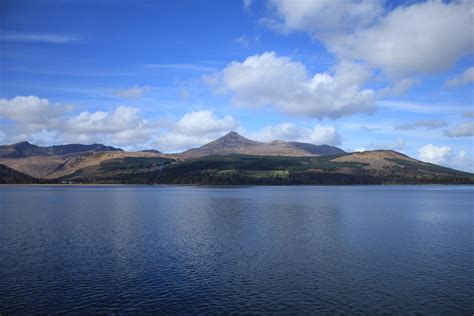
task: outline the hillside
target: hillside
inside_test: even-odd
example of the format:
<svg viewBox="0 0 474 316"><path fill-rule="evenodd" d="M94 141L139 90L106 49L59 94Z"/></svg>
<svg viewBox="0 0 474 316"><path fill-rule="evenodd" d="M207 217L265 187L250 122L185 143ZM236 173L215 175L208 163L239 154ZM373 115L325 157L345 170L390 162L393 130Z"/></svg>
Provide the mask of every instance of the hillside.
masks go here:
<svg viewBox="0 0 474 316"><path fill-rule="evenodd" d="M37 179L12 169L4 165L0 165L0 184L17 183L19 184L24 183L34 183L38 182Z"/></svg>
<svg viewBox="0 0 474 316"><path fill-rule="evenodd" d="M35 156L19 158L0 158L0 164L3 164L13 169L37 178L54 179L73 173L83 168L98 165L103 161L128 157L154 157L161 156L160 154L148 152L135 152L113 151L111 152L91 152L53 156Z"/></svg>
<svg viewBox="0 0 474 316"><path fill-rule="evenodd" d="M244 137L235 132L231 133L200 147L177 154L161 154L156 149L138 152L112 151L97 151L70 153L61 155L39 155L14 158L0 158L0 164L7 166L2 181L11 183L29 181L45 181L91 183L128 183L225 184L417 184L434 183L455 184L474 183L474 174L459 171L420 161L392 150L381 150L347 153L337 147L294 142L275 141L267 143L257 142ZM63 149L55 152L69 152L74 145L62 145ZM85 149L97 150L109 147L101 145L97 147L75 147ZM36 146L34 148L51 148ZM12 146L18 148L18 143ZM27 154L34 154L31 150Z"/></svg>
<svg viewBox="0 0 474 316"><path fill-rule="evenodd" d="M43 147L31 144L28 142L20 142L15 144L9 145L0 146L0 157L5 158L19 158L35 156L51 156L71 154L79 153L92 152L117 151L124 151L121 149L117 148L100 144L82 145L84 144L72 144L62 145Z"/></svg>
<svg viewBox="0 0 474 316"><path fill-rule="evenodd" d="M280 156L239 155L208 156L180 161L167 161L155 162L150 158L130 158L126 161L104 161L99 168L92 170L82 169L61 179L65 181L104 183L152 183L175 184L351 184L425 184L432 183L455 184L474 184L474 175L418 161L401 154L391 151L377 151L371 152L325 156L300 157ZM145 166L155 163L154 169ZM136 168L137 164L143 168Z"/></svg>

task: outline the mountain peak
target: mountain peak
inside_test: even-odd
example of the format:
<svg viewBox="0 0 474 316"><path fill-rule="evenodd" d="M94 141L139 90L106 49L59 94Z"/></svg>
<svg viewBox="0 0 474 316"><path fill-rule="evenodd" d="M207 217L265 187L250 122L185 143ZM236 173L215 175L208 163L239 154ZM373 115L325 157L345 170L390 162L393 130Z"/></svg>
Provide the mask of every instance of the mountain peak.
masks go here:
<svg viewBox="0 0 474 316"><path fill-rule="evenodd" d="M230 132L220 138L246 138L244 137L238 133L234 131L230 131Z"/></svg>
<svg viewBox="0 0 474 316"><path fill-rule="evenodd" d="M244 145L256 145L260 143L247 138L234 131L232 131L210 143L208 144L217 144L225 146L232 146L232 147Z"/></svg>
<svg viewBox="0 0 474 316"><path fill-rule="evenodd" d="M27 141L22 141L11 145L12 146L35 146Z"/></svg>
<svg viewBox="0 0 474 316"><path fill-rule="evenodd" d="M192 155L195 156L216 155L220 155L231 154L240 152L244 148L254 147L259 145L262 143L255 141L251 140L245 137L234 131L232 131L217 139L198 148L191 149L183 153L186 156Z"/></svg>

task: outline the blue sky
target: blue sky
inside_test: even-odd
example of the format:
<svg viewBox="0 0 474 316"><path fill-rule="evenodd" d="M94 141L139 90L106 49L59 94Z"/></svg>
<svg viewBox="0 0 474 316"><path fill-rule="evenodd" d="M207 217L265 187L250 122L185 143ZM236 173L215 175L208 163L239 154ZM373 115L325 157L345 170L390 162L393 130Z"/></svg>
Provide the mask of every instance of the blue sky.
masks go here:
<svg viewBox="0 0 474 316"><path fill-rule="evenodd" d="M474 52L474 1L380 1L376 0L340 1L319 0L211 1L4 1L0 5L0 144L26 140L43 145L77 142L86 143L100 142L132 150L155 148L167 152L178 151L203 144L233 129L251 138L263 141L278 139L334 144L346 150L393 149L422 160L473 171Z"/></svg>

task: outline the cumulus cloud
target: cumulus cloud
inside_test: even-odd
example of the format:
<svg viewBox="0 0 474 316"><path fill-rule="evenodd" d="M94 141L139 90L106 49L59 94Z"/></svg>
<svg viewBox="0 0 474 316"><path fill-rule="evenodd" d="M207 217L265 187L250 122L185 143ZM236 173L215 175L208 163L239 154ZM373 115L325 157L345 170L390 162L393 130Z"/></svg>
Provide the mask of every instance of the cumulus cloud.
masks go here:
<svg viewBox="0 0 474 316"><path fill-rule="evenodd" d="M411 130L419 128L434 129L440 128L446 126L447 124L445 121L441 120L420 120L413 122L394 125L394 129L399 130Z"/></svg>
<svg viewBox="0 0 474 316"><path fill-rule="evenodd" d="M369 71L360 64L349 62L342 62L333 68L331 73L318 73L310 77L306 68L302 63L294 61L287 57L278 57L275 52L266 52L262 54L250 56L243 62L233 62L223 69L221 73L211 78L207 78L207 82L216 86L221 90L232 94L237 104L247 106L257 106L268 105L273 106L289 114L321 118L325 117L336 118L360 112L370 112L374 110L374 91L370 89L363 89L362 86L370 75Z"/></svg>
<svg viewBox="0 0 474 316"><path fill-rule="evenodd" d="M463 150L459 151L458 154L454 154L452 148L449 146L437 146L429 144L418 149L419 155L420 160L431 163L438 164L457 169L472 172L474 171L474 161L472 158L472 150L470 155Z"/></svg>
<svg viewBox="0 0 474 316"><path fill-rule="evenodd" d="M474 160L471 155L470 157L465 151L461 150L453 159L451 165L454 168L471 172L474 172Z"/></svg>
<svg viewBox="0 0 474 316"><path fill-rule="evenodd" d="M183 134L192 135L198 135L218 132L231 129L234 129L238 127L238 123L231 116L227 115L219 119L214 113L210 111L203 110L201 111L195 111L187 113L176 123L176 130Z"/></svg>
<svg viewBox="0 0 474 316"><path fill-rule="evenodd" d="M133 87L125 89L120 89L117 91L117 95L123 98L127 98L134 99L141 98L144 94L145 93L151 90L151 86L133 86Z"/></svg>
<svg viewBox="0 0 474 316"><path fill-rule="evenodd" d="M108 132L115 132L128 129L135 127L141 123L141 119L138 114L139 110L136 108L123 106L119 106L112 112L99 111L91 113L87 111L82 112L77 116L70 119L67 124L68 130L72 133L85 133Z"/></svg>
<svg viewBox="0 0 474 316"><path fill-rule="evenodd" d="M254 133L249 133L249 138L264 142L268 142L276 140L294 141L318 144L339 145L341 142L341 137L334 126L325 126L317 125L312 128L301 127L292 123L284 123L273 126L266 126L261 130Z"/></svg>
<svg viewBox="0 0 474 316"><path fill-rule="evenodd" d="M414 74L431 74L448 69L461 57L472 52L474 47L474 39L471 32L474 27L474 10L472 1L452 1L448 3L440 1L431 1L401 6L383 14L383 2L366 0L340 1L327 0L310 1L270 0L284 30L305 30L324 43L328 48L342 59L365 60L373 66L382 69L392 77L408 77Z"/></svg>
<svg viewBox="0 0 474 316"><path fill-rule="evenodd" d="M443 164L447 163L452 156L452 150L450 146L435 146L431 144L428 144L418 149L419 157L422 161L428 162L436 164Z"/></svg>
<svg viewBox="0 0 474 316"><path fill-rule="evenodd" d="M465 85L474 82L474 67L469 67L471 68L466 69L463 73L447 81L443 84L447 87L451 87Z"/></svg>
<svg viewBox="0 0 474 316"><path fill-rule="evenodd" d="M203 111L195 111L187 113L178 121L170 127L166 133L162 133L158 138L156 144L160 150L169 151L178 151L202 145L206 143L214 140L230 131L240 129L238 122L232 117L228 115L220 118L211 111L201 110Z"/></svg>
<svg viewBox="0 0 474 316"><path fill-rule="evenodd" d="M474 136L474 122L466 122L458 125L453 128L445 130L444 132L446 136L451 137L465 137Z"/></svg>
<svg viewBox="0 0 474 316"><path fill-rule="evenodd" d="M41 99L35 96L18 96L12 99L0 99L0 117L15 121L21 123L41 124L47 122L52 118L58 117L61 113L61 109L57 106L51 105L47 99Z"/></svg>
<svg viewBox="0 0 474 316"><path fill-rule="evenodd" d="M142 118L140 114L140 110L134 107L118 106L114 111L108 112L101 111L91 112L85 111L69 119L62 129L63 138L69 142L104 142L124 146L138 146L147 142L153 134L158 132L159 127Z"/></svg>

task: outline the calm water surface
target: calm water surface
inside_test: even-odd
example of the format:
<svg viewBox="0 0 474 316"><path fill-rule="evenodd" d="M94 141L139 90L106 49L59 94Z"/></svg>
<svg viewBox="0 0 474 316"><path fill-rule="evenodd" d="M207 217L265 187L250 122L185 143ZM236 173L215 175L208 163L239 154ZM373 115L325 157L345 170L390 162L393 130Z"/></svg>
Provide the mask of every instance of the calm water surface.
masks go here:
<svg viewBox="0 0 474 316"><path fill-rule="evenodd" d="M0 186L0 313L152 313L185 314L243 312L300 314L315 313L360 313L472 315L474 309L474 186L464 186L242 187L130 186L89 187L85 186Z"/></svg>

